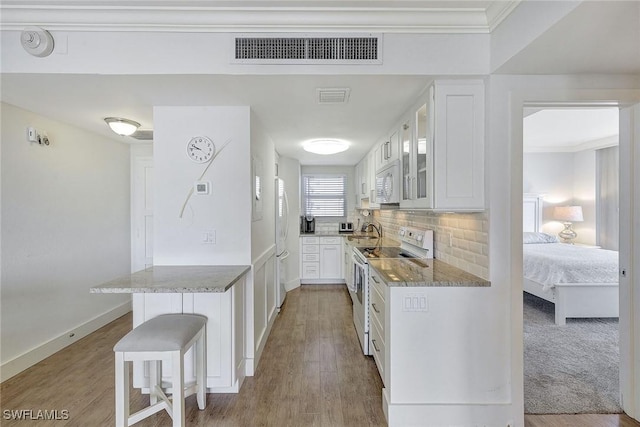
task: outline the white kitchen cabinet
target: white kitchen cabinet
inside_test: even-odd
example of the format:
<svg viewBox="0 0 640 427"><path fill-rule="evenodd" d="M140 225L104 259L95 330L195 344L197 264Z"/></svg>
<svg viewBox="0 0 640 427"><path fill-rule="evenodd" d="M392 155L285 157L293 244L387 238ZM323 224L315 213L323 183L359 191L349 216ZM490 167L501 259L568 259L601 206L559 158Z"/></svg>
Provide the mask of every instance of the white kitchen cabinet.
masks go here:
<svg viewBox="0 0 640 427"><path fill-rule="evenodd" d="M385 373L386 371L386 354L385 319L385 290L386 286L382 281L374 269L370 269L369 286L370 284L370 304L369 308L370 318L370 346L371 352L384 384L386 385Z"/></svg>
<svg viewBox="0 0 640 427"><path fill-rule="evenodd" d="M377 160L376 156L377 154L375 149L369 152L368 157L369 168L368 172L369 184L369 209L379 209L380 205L376 200L376 172L377 170L376 165Z"/></svg>
<svg viewBox="0 0 640 427"><path fill-rule="evenodd" d="M322 236L314 237L306 236L301 238L300 244L301 250L301 262L300 269L301 283L337 283L344 282L343 269L343 244L342 237L338 236Z"/></svg>
<svg viewBox="0 0 640 427"><path fill-rule="evenodd" d="M387 165L400 158L400 134L397 128L394 128L390 133L388 139L381 144L380 149L380 157L379 164L377 170Z"/></svg>
<svg viewBox="0 0 640 427"><path fill-rule="evenodd" d="M481 80L448 80L434 82L425 98L405 120L402 126L401 142L402 152L403 189L400 207L406 209L430 209L438 211L484 211L484 86Z"/></svg>
<svg viewBox="0 0 640 427"><path fill-rule="evenodd" d="M133 326L136 327L144 322L161 314L176 313L200 314L207 317L206 331L207 349L206 355L207 377L206 385L209 393L237 393L245 376L242 360L245 354L244 347L245 322L244 297L245 278L225 292L195 293L133 293ZM134 362L133 386L148 393L149 376L148 367L142 362ZM188 350L185 357L185 382L195 381L195 362L192 356L192 350ZM166 381L171 382L171 365L163 365L163 377Z"/></svg>
<svg viewBox="0 0 640 427"><path fill-rule="evenodd" d="M356 197L356 208L368 208L370 183L369 182L369 160L367 155L355 166L355 175Z"/></svg>
<svg viewBox="0 0 640 427"><path fill-rule="evenodd" d="M480 385L494 380L494 369L504 362L491 357L494 351L491 341L487 343L487 337L477 333L488 328L486 305L476 303L487 296L485 287L407 286L388 286L383 279L385 275L394 274L383 264L376 263L379 269L369 266L369 285L370 343L373 357L383 382L382 396L383 410L387 418L388 425L423 425L425 419L434 414L434 407L445 408L453 402L485 402L487 394L502 395L500 390L489 390ZM474 354L474 358L464 357L470 352ZM474 378L476 382L470 382L468 378Z"/></svg>
<svg viewBox="0 0 640 427"><path fill-rule="evenodd" d="M348 238L344 236L343 241L343 276L348 289L353 285L353 271L352 248L348 242Z"/></svg>

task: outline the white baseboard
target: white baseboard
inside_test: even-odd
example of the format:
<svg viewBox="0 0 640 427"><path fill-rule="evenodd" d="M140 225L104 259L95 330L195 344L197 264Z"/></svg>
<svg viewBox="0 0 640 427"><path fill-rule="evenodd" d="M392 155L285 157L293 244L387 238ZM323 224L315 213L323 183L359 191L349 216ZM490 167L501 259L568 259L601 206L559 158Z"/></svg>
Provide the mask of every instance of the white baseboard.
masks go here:
<svg viewBox="0 0 640 427"><path fill-rule="evenodd" d="M259 362L272 328L278 313L277 309L274 309L272 313L271 317L268 323L262 336L261 336L256 349L253 362L255 367L259 366Z"/></svg>
<svg viewBox="0 0 640 427"><path fill-rule="evenodd" d="M299 277L295 279L290 281L286 283L285 284L285 289L287 292L297 288L301 286Z"/></svg>
<svg viewBox="0 0 640 427"><path fill-rule="evenodd" d="M126 314L132 310L131 301L128 301L103 314L96 317L76 327L13 359L6 362L0 366L0 382L3 382L59 351L116 319Z"/></svg>

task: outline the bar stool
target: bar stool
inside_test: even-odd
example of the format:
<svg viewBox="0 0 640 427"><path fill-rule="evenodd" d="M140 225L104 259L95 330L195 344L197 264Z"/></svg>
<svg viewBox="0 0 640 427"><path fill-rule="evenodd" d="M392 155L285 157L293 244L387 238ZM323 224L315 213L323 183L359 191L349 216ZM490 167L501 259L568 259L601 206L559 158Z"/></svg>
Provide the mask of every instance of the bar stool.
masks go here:
<svg viewBox="0 0 640 427"><path fill-rule="evenodd" d="M115 362L116 427L124 427L132 425L164 409L173 418L173 427L185 427L185 398L197 392L197 401L200 411L206 407L206 348L205 327L207 318L199 315L183 314L169 314L158 316L143 323L128 333L114 346ZM150 405L130 416L129 399L129 362L142 361L150 363ZM185 389L184 378L184 355L195 343L196 375L196 383ZM162 390L162 360L171 365L172 381L172 399L168 398Z"/></svg>

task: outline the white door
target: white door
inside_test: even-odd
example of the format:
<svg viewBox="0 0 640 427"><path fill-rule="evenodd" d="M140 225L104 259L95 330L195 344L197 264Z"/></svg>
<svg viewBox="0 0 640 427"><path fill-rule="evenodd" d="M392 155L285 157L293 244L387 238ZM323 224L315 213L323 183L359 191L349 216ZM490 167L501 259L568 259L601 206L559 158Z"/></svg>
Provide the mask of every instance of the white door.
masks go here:
<svg viewBox="0 0 640 427"><path fill-rule="evenodd" d="M640 360L637 356L640 352L640 282L640 229L640 104L620 110L620 207L619 257L620 278L620 380L623 410L633 418L640 419Z"/></svg>
<svg viewBox="0 0 640 427"><path fill-rule="evenodd" d="M131 223L132 236L131 259L131 266L132 272L140 271L153 265L153 159L150 157L142 157L135 159L133 164L132 179L131 214L132 218Z"/></svg>

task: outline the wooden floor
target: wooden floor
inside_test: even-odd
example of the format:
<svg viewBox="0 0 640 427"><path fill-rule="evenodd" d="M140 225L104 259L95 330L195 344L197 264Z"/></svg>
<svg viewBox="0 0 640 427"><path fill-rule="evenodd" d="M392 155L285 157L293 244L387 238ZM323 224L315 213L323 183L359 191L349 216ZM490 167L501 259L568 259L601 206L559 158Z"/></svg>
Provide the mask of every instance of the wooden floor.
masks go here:
<svg viewBox="0 0 640 427"><path fill-rule="evenodd" d="M346 288L341 285L305 286L288 293L285 308L277 318L254 377L247 377L239 394L208 394L207 409L199 412L194 396L188 397L186 406L188 426L324 426L328 427L351 426L386 426L381 404L381 381L372 358L362 355L352 323L351 304ZM5 382L0 386L0 409L7 410L44 410L57 410L61 418L67 410L69 419L52 421L16 421L0 419L1 426L114 426L114 392L113 345L132 328L131 314L117 320ZM525 426L636 427L640 424L623 415L525 416ZM171 426L170 416L163 412L143 421L135 426ZM148 404L148 397L134 390L131 395L133 411Z"/></svg>

